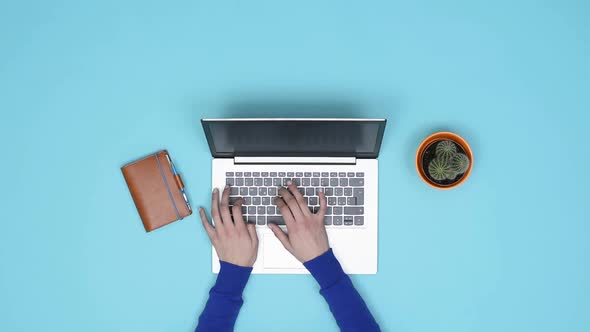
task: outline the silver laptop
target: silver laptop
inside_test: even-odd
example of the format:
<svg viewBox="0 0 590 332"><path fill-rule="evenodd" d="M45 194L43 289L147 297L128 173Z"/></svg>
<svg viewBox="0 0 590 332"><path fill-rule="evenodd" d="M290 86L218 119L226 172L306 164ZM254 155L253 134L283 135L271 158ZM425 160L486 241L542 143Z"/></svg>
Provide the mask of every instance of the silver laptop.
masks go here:
<svg viewBox="0 0 590 332"><path fill-rule="evenodd" d="M231 185L230 204L240 197L244 198L242 212L247 222L256 224L260 242L258 257L252 273L277 274L295 274L308 273L304 266L285 250L282 245L267 226L268 222L284 226L284 222L272 199L277 193L277 187L284 186L290 180L296 183L312 211L319 210L318 189L322 188L327 195L328 208L325 220L330 245L346 272L350 274L373 274L377 273L378 187L378 156L386 123L386 119L202 119L203 128L213 157L212 166L212 187L222 190L225 185ZM212 269L216 274L219 270L218 257L212 249Z"/></svg>

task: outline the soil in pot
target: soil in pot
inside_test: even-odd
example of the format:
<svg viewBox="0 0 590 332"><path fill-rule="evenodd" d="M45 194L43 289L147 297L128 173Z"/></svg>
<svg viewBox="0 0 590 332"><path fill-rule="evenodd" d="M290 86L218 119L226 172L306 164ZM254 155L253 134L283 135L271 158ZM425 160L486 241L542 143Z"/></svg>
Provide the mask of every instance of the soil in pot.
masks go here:
<svg viewBox="0 0 590 332"><path fill-rule="evenodd" d="M422 165L424 173L430 182L440 186L449 186L461 180L468 168L471 161L470 161L461 145L451 140L439 140L430 144L425 150L422 156Z"/></svg>

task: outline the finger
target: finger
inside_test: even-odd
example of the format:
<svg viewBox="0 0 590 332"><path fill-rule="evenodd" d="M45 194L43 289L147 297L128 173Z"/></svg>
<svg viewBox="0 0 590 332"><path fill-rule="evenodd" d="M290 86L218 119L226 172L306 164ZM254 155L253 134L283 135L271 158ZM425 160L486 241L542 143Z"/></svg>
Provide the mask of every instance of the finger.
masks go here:
<svg viewBox="0 0 590 332"><path fill-rule="evenodd" d="M243 202L243 201L240 197L234 204L232 208L234 221L235 226L239 233L240 232L246 232L246 227L244 219L241 210Z"/></svg>
<svg viewBox="0 0 590 332"><path fill-rule="evenodd" d="M215 227L219 229L223 229L224 225L223 226L223 222L219 209L219 191L216 187L213 191L212 198L212 216Z"/></svg>
<svg viewBox="0 0 590 332"><path fill-rule="evenodd" d="M323 219L326 213L327 205L327 200L324 192L322 188L319 194L319 198L320 204L318 214L323 223Z"/></svg>
<svg viewBox="0 0 590 332"><path fill-rule="evenodd" d="M288 250L289 252L293 251L290 249L292 249L288 236L278 225L274 224L268 224L269 228L270 227L274 234L283 245L287 251Z"/></svg>
<svg viewBox="0 0 590 332"><path fill-rule="evenodd" d="M258 239L256 231L256 226L253 224L249 224L245 227L247 227L247 230L253 242L257 245L258 245Z"/></svg>
<svg viewBox="0 0 590 332"><path fill-rule="evenodd" d="M298 205L301 211L304 216L309 216L312 214L311 213L301 193L300 193L296 184L289 181L288 184L288 188Z"/></svg>
<svg viewBox="0 0 590 332"><path fill-rule="evenodd" d="M283 217L288 228L289 228L289 225L293 225L295 221L294 217L291 211L287 205L281 197L275 197L274 201L280 212Z"/></svg>
<svg viewBox="0 0 590 332"><path fill-rule="evenodd" d="M210 225L209 221L203 208L200 208L199 211L203 226L211 242L213 242L216 236L216 232L214 228Z"/></svg>
<svg viewBox="0 0 590 332"><path fill-rule="evenodd" d="M303 219L303 215L301 210L297 202L291 193L285 188L281 187L278 192L291 211L292 214L296 222Z"/></svg>
<svg viewBox="0 0 590 332"><path fill-rule="evenodd" d="M226 186L223 191L221 201L219 206L220 210L220 213L225 227L230 229L234 228L229 208L229 200L230 190L229 186Z"/></svg>

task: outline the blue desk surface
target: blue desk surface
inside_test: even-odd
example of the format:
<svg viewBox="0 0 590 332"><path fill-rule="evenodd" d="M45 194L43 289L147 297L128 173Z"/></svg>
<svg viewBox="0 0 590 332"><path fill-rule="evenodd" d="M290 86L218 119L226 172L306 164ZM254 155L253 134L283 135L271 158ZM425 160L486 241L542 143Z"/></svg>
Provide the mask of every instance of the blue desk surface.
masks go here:
<svg viewBox="0 0 590 332"><path fill-rule="evenodd" d="M92 1L7 1L0 4L0 140L2 147L0 206L0 331L189 331L193 329L215 276L210 273L210 246L196 215L150 234L145 233L118 167L156 149L167 148L183 174L193 206L208 205L210 186L210 154L198 120L202 117L319 117L385 117L389 119L380 156L380 193L379 274L352 278L385 331L590 331L590 205L588 201L590 154L586 136L590 114L590 7L586 1L499 1L484 4L471 1L393 1L345 3L341 1ZM252 276L237 324L237 331L334 331L338 328L310 276ZM447 192L433 190L420 181L414 167L415 149L425 136L440 129L457 132L469 141L476 157L471 178L460 188Z"/></svg>

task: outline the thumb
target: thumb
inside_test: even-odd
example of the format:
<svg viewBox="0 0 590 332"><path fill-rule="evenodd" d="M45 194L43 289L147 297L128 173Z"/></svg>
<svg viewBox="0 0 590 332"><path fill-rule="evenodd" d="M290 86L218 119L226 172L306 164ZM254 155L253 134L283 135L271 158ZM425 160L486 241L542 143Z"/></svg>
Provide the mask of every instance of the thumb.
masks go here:
<svg viewBox="0 0 590 332"><path fill-rule="evenodd" d="M283 245L290 253L291 251L291 246L288 235L278 226L272 223L267 225L270 227L274 234Z"/></svg>

